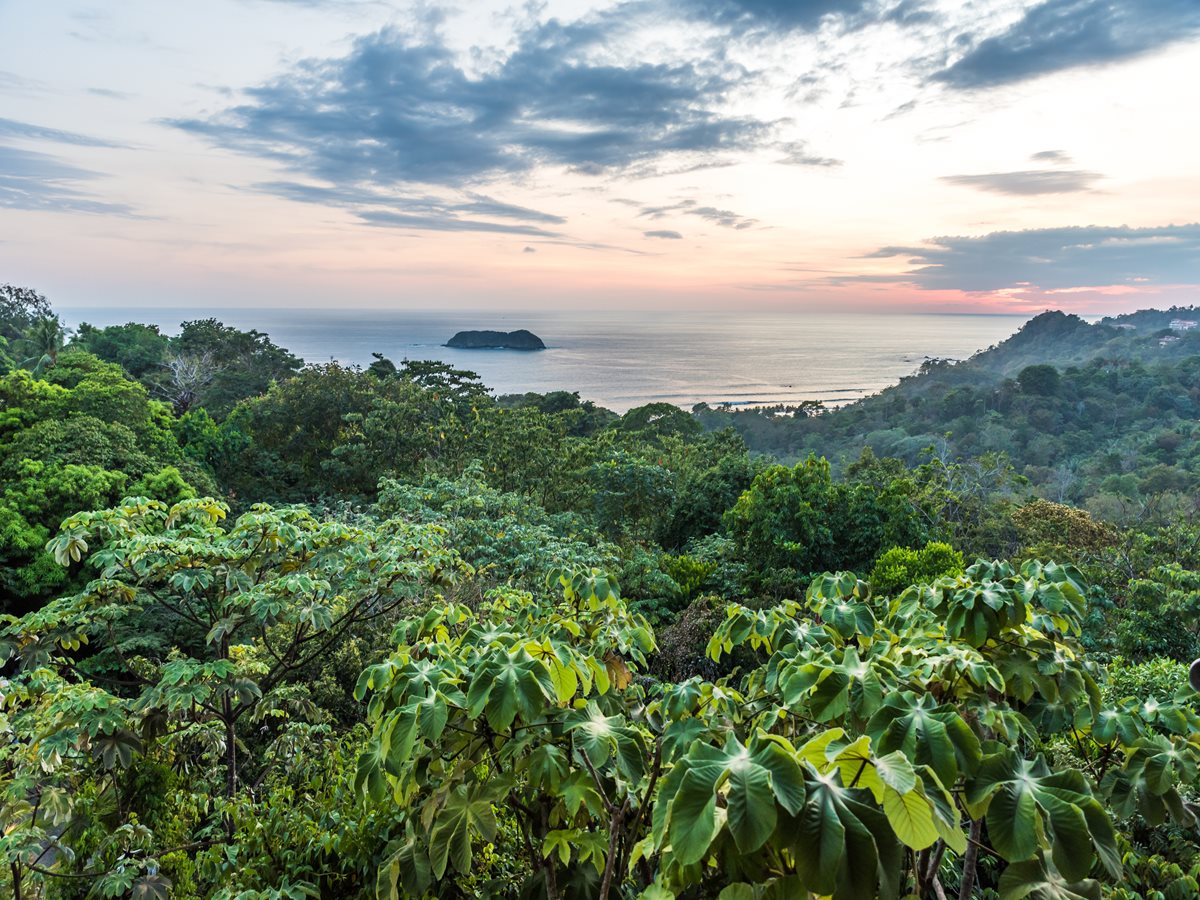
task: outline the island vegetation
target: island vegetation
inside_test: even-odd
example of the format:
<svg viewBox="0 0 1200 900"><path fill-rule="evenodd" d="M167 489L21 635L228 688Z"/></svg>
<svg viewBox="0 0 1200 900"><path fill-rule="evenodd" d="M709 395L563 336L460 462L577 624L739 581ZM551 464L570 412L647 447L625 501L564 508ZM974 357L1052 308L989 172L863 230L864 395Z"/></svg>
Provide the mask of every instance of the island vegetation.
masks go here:
<svg viewBox="0 0 1200 900"><path fill-rule="evenodd" d="M545 343L537 336L524 328L510 332L494 331L459 331L447 342L446 347L462 349L506 349L528 351L545 349Z"/></svg>
<svg viewBox="0 0 1200 900"><path fill-rule="evenodd" d="M1200 654L1200 528L1195 515L1200 336L1170 331L1178 310L1095 326L1057 313L1035 319L1012 339L961 364L931 363L899 385L845 409L753 412L650 404L617 416L567 391L495 397L473 373L434 362L306 365L265 336L208 320L185 322L176 335L139 323L67 332L37 291L3 285L0 307L0 893L17 898L218 898L240 900L316 897L709 898L1180 898L1200 895L1195 803L1200 787L1200 710L1185 665Z"/></svg>

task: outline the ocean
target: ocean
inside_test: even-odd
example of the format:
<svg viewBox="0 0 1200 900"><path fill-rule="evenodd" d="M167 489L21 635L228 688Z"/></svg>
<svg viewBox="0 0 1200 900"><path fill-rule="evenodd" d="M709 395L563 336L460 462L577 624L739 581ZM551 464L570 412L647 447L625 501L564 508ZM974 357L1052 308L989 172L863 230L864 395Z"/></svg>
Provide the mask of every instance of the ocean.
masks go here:
<svg viewBox="0 0 1200 900"><path fill-rule="evenodd" d="M913 373L927 357L962 359L1008 337L1029 318L1025 316L922 314L853 314L754 312L547 312L229 309L198 311L96 308L65 310L63 318L71 328L83 321L99 326L135 321L160 325L166 333L174 333L182 320L212 317L242 329L257 329L311 364L331 361L366 366L376 351L392 359L436 359L477 373L496 394L567 390L619 412L650 402L663 401L689 408L699 402L752 406L818 400L833 407L878 391ZM459 330L474 329L514 330L525 327L544 339L546 351L456 350L441 346Z"/></svg>

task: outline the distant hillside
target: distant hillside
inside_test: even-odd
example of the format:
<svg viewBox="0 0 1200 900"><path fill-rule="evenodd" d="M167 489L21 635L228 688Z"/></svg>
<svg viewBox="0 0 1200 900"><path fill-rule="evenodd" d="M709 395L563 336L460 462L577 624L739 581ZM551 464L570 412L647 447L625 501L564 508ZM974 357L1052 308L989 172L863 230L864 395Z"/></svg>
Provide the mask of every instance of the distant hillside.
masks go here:
<svg viewBox="0 0 1200 900"><path fill-rule="evenodd" d="M1143 311L1090 324L1077 316L1052 311L1035 317L1009 339L962 362L927 361L919 372L882 392L841 409L812 414L804 410L776 412L699 409L696 414L707 428L735 427L753 450L793 459L815 452L842 468L869 446L879 456L897 456L912 464L921 461L924 449L936 444L942 454L965 457L1003 452L1040 493L1051 498L1104 505L1139 503L1157 494L1187 495L1200 486L1200 330L1172 331L1171 321L1200 321L1200 312L1191 307L1164 311Z"/></svg>
<svg viewBox="0 0 1200 900"><path fill-rule="evenodd" d="M1154 362L1186 352L1197 352L1200 343L1190 342L1180 347L1162 344L1162 338L1169 336L1194 336L1194 332L1175 332L1170 329L1171 321L1200 322L1200 311L1193 307L1166 310L1146 310L1104 319L1095 324L1090 324L1078 316L1055 311L1043 313L1033 318L1011 337L997 346L982 351L963 363L968 368L977 366L989 372L1010 375L1029 365L1051 363L1061 368L1082 364L1097 358L1121 359Z"/></svg>
<svg viewBox="0 0 1200 900"><path fill-rule="evenodd" d="M1149 309L1114 317L1107 317L1101 320L1101 324L1110 325L1131 325L1140 331L1148 332L1165 329L1169 329L1172 322L1177 320L1192 321L1200 323L1200 308L1191 306L1187 307L1172 307L1166 310L1159 310Z"/></svg>

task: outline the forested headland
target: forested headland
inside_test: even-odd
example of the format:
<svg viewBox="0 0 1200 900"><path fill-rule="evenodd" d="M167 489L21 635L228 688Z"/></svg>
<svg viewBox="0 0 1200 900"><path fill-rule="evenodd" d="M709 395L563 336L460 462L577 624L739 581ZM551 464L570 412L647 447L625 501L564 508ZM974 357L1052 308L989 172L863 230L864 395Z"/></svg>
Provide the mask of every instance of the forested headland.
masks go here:
<svg viewBox="0 0 1200 900"><path fill-rule="evenodd" d="M617 415L569 392L496 396L470 371L377 355L369 366L307 365L262 333L195 319L171 334L141 323L67 331L36 290L0 285L0 895L12 897L267 900L308 897L717 898L1182 898L1200 895L1200 710L1186 667L1200 652L1200 449L1200 337L1190 310L1148 311L1094 325L1056 312L1035 318L1010 340L958 364L933 359L901 384L842 409L692 410L654 403Z"/></svg>

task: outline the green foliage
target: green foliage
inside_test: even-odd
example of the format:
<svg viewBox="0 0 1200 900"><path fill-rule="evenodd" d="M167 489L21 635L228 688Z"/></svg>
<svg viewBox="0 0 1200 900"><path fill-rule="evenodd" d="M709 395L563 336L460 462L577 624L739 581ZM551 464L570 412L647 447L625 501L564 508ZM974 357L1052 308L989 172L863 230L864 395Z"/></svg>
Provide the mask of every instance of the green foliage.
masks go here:
<svg viewBox="0 0 1200 900"><path fill-rule="evenodd" d="M1117 543L1089 556L1088 571L1099 584L1107 606L1104 616L1091 623L1091 639L1095 646L1117 653L1136 663L1162 655L1187 664L1200 654L1200 545L1200 529L1192 522L1182 521L1169 527L1124 532Z"/></svg>
<svg viewBox="0 0 1200 900"><path fill-rule="evenodd" d="M51 315L33 321L23 332L20 338L14 342L13 346L22 367L38 375L57 365L59 354L65 346L67 333L57 316Z"/></svg>
<svg viewBox="0 0 1200 900"><path fill-rule="evenodd" d="M4 283L0 285L0 335L10 343L22 338L36 322L49 318L54 314L46 298L35 290L31 288Z"/></svg>
<svg viewBox="0 0 1200 900"><path fill-rule="evenodd" d="M99 328L83 322L73 336L71 346L84 350L103 360L119 365L131 377L138 380L151 379L160 374L159 370L164 365L170 350L170 339L161 333L157 325L146 325L132 322L122 325L116 325Z"/></svg>
<svg viewBox="0 0 1200 900"><path fill-rule="evenodd" d="M149 398L145 389L125 376L118 367L81 352L71 351L41 380L19 370L0 379L0 593L0 610L23 612L36 607L67 584L67 576L42 549L63 519L82 509L98 509L116 504L128 492L172 502L216 487L206 472L184 458L171 431L169 413Z"/></svg>
<svg viewBox="0 0 1200 900"><path fill-rule="evenodd" d="M559 390L545 394L529 393L521 395L500 395L496 402L502 407L532 407L545 414L563 418L568 423L568 432L573 436L590 436L617 421L620 417L588 400L581 400L579 393Z"/></svg>
<svg viewBox="0 0 1200 900"><path fill-rule="evenodd" d="M931 360L916 378L846 410L694 411L654 403L618 417L565 391L493 398L474 374L431 361L305 367L262 334L196 321L172 338L149 326L82 327L66 350L44 298L0 288L0 336L11 338L0 371L0 785L0 891L63 900L91 896L241 900L332 896L662 898L1193 896L1200 865L1193 801L1200 789L1200 706L1186 685L1186 663L1200 653L1200 530L1190 521L1198 335L1169 349L1067 316L1042 317L1007 344L963 365ZM746 442L797 458L809 447L864 450L853 463L811 457L792 467L749 453ZM43 339L46 361L13 371L18 349Z"/></svg>
<svg viewBox="0 0 1200 900"><path fill-rule="evenodd" d="M664 555L661 562L663 570L678 586L684 601L692 599L718 569L718 562L702 560L685 554L678 556Z"/></svg>
<svg viewBox="0 0 1200 900"><path fill-rule="evenodd" d="M474 462L455 480L429 476L417 485L386 478L381 484L375 511L384 518L397 517L416 523L436 523L445 530L447 545L457 548L465 561L475 568L477 580L488 586L508 585L530 591L541 586L547 571L573 563L594 567L614 565L618 550L602 542L577 515L547 513L520 494L495 490L483 478L483 465Z"/></svg>
<svg viewBox="0 0 1200 900"><path fill-rule="evenodd" d="M551 894L572 866L595 867L604 897L622 877L649 895L677 896L691 886L740 884L768 896L795 896L797 891L848 897L924 892L940 874L925 863L935 845L975 869L966 830L1009 865L996 884L1002 893L1048 891L1067 883L1090 895L1098 877L1116 878L1122 870L1116 835L1102 803L1116 796L1162 797L1162 810L1190 823L1190 813L1169 798L1196 776L1186 763L1152 785L1145 781L1153 747L1174 746L1181 759L1193 753L1172 738L1200 721L1187 709L1167 704L1134 713L1104 706L1089 669L1076 658L1084 592L1076 571L1032 562L1018 572L1006 564L979 562L960 577L910 589L888 604L873 607L855 577L827 575L813 582L806 605L790 603L762 613L732 606L709 645L714 660L744 644L766 654L766 660L733 682L686 681L645 690L622 672L642 659L607 649L631 626L642 649L649 647L649 629L627 618L609 583L594 573L564 573L565 603L497 594L475 615L462 608L437 609L396 629L401 648L389 662L366 670L359 688L370 695L375 737L359 765L358 782L370 796L396 800L398 823L423 815L431 830L411 832L388 863L386 882L411 894L440 893L443 879L471 871L476 847L496 833L495 808L517 808L527 835L529 878ZM1086 769L1052 768L1042 756L1017 750L1067 721L1087 762ZM428 761L474 753L454 768Z"/></svg>
<svg viewBox="0 0 1200 900"><path fill-rule="evenodd" d="M732 429L708 434L694 440L666 444L659 453L672 452L666 464L675 475L674 498L669 518L661 524L656 537L664 547L677 550L720 529L723 515L752 484L756 475L767 465L765 460L751 458L744 442Z"/></svg>
<svg viewBox="0 0 1200 900"><path fill-rule="evenodd" d="M795 592L811 573L826 569L868 566L884 546L924 537L916 508L901 495L874 490L862 484L834 483L828 461L811 457L791 468L778 465L763 470L726 516L726 522L743 560L754 565L748 578L753 589L781 595Z"/></svg>
<svg viewBox="0 0 1200 900"><path fill-rule="evenodd" d="M382 477L419 478L427 466L463 465L467 438L478 417L476 408L484 394L473 375L436 364L405 363L394 375L386 378L333 364L307 367L295 377L272 385L264 395L242 402L224 422L220 440L231 452L218 454L218 473L239 495L275 497L292 501L339 494L360 498L371 498Z"/></svg>
<svg viewBox="0 0 1200 900"><path fill-rule="evenodd" d="M180 334L171 339L168 359L191 362L192 366L177 367L162 374L154 382L159 393L175 403L180 412L184 412L194 404L200 403L216 418L222 418L241 400L263 394L273 382L294 376L303 364L301 360L272 342L266 334L254 330L241 331L210 318L182 323ZM180 409L179 402L187 393L196 394ZM189 380L185 375L194 366L200 371Z"/></svg>
<svg viewBox="0 0 1200 900"><path fill-rule="evenodd" d="M594 493L594 504L596 521L603 532L612 539L630 538L645 539L656 531L665 512L669 510L674 498L674 480L670 472L662 466L642 460L623 450L613 452L608 458L594 464L588 474Z"/></svg>
<svg viewBox="0 0 1200 900"><path fill-rule="evenodd" d="M621 582L631 595L639 598L630 602L631 609L646 616L649 621L657 627L673 620L687 601L678 584L662 567L662 555L639 544L628 544L621 548L615 568Z"/></svg>
<svg viewBox="0 0 1200 900"><path fill-rule="evenodd" d="M1182 661L1194 659L1200 652L1200 572L1182 567L1177 564L1167 564L1156 568L1145 577L1132 579L1128 584L1125 604L1117 628L1117 647L1119 651L1138 657L1163 656Z"/></svg>
<svg viewBox="0 0 1200 900"><path fill-rule="evenodd" d="M16 871L45 856L43 869L72 873L95 872L96 854L85 860L71 853L70 834L87 823L86 810L75 810L70 798L80 787L115 782L140 759L161 760L191 774L189 790L175 798L182 810L201 802L232 843L239 810L252 803L258 786L320 734L328 715L312 703L304 676L346 637L386 626L400 610L422 598L435 599L468 569L443 546L439 529L391 521L368 530L317 519L304 509L258 506L226 526L226 506L210 499L185 500L173 505L137 497L116 508L71 516L47 548L61 565L84 567L93 576L81 591L0 627L0 660L16 660L17 672L3 691L3 726L16 740L2 752L5 821L17 823L2 848ZM101 858L108 863L95 884L133 888L118 877L153 878L163 844L138 818L116 788L115 834L130 838ZM205 846L215 841L211 827L197 823L187 842ZM48 844L53 853L28 855L30 847Z"/></svg>
<svg viewBox="0 0 1200 900"><path fill-rule="evenodd" d="M920 549L894 547L880 556L873 567L869 580L873 593L891 597L910 585L930 583L944 577L953 577L961 574L964 569L963 555L948 544L941 542L930 542Z"/></svg>
<svg viewBox="0 0 1200 900"><path fill-rule="evenodd" d="M1107 680L1101 685L1106 702L1115 703L1127 697L1134 697L1146 699L1170 700L1180 694L1187 692L1187 666L1168 659L1154 659L1143 663L1131 664L1120 656L1112 660L1107 668Z"/></svg>
<svg viewBox="0 0 1200 900"><path fill-rule="evenodd" d="M518 810L530 874L551 897L570 879L590 871L585 880L600 880L602 897L615 878L622 879L635 845L648 826L645 813L662 762L649 732L628 707L644 694L633 678L655 646L649 625L625 609L614 582L596 571L565 570L552 574L548 596L495 591L476 611L460 606L433 607L423 616L404 621L394 630L398 648L389 659L364 671L357 695L368 696L373 735L359 762L356 784L372 800L393 799L397 826L406 836L395 842L379 876L386 895L443 895L447 884L472 872L480 845L496 837L498 805Z"/></svg>
<svg viewBox="0 0 1200 900"><path fill-rule="evenodd" d="M1167 522L1171 511L1184 509L1197 484L1196 402L1200 385L1200 334L1181 335L1177 342L1163 347L1154 329L1165 328L1159 311L1144 311L1161 318L1122 331L1055 312L1035 317L1010 339L960 363L925 366L920 373L855 404L814 415L768 410L704 410L698 415L708 429L736 428L752 450L796 461L811 452L844 466L867 448L917 466L925 448L937 444L944 459L966 462L993 453L1003 454L1045 499L1087 507L1102 519L1131 524L1146 521L1148 512ZM1119 318L1122 325L1148 321L1141 313Z"/></svg>
<svg viewBox="0 0 1200 900"><path fill-rule="evenodd" d="M631 409L623 416L617 426L620 431L654 442L670 436L681 437L696 437L703 428L692 416L673 404L662 402L656 402Z"/></svg>
<svg viewBox="0 0 1200 900"><path fill-rule="evenodd" d="M808 604L823 625L802 622L798 603L759 613L734 606L709 647L715 658L745 643L770 655L765 665L742 680L742 694L764 697L758 720L782 735L812 733L821 727L838 726L847 736L819 737L824 765L836 764L852 740L857 764L840 768L843 786L848 772L870 785L890 786L876 761L900 752L928 788L923 795L931 803L942 789L962 785L961 801L947 796L926 811L904 815L894 802L890 819L898 836L944 841L958 855L968 846L959 828L960 817L987 827L970 826L972 834L986 835L990 850L1012 863L998 882L999 891L1049 890L1051 885L1094 877L1097 864L1115 878L1121 869L1113 827L1102 804L1146 777L1146 753L1167 737L1150 734L1154 722L1185 731L1198 720L1187 708L1164 704L1161 712L1128 714L1104 706L1088 668L1077 659L1084 591L1078 572L1058 566L1029 563L1018 572L1006 564L979 562L961 576L911 588L884 605L867 602L865 586L851 576L823 576L809 589ZM1051 768L1042 757L1021 754L1017 747L1060 731L1065 721L1086 750L1084 771ZM863 823L875 841L858 860L831 849L820 887L851 897L884 891L880 883L839 883L834 861L855 865L859 878L867 878L880 854L879 830ZM1185 766L1148 790L1169 799L1178 779L1189 784L1193 774ZM920 883L938 873L918 868L908 876ZM1176 740L1173 752L1191 757L1186 741ZM1124 737L1108 723L1126 721ZM1182 822L1190 821L1190 812L1174 806ZM932 832L920 832L918 822L930 822ZM1107 769L1091 762L1103 757Z"/></svg>
<svg viewBox="0 0 1200 900"><path fill-rule="evenodd" d="M1061 380L1059 372L1055 366L1047 364L1038 364L1023 368L1017 376L1017 382L1020 388L1024 393L1041 396L1054 396L1058 392Z"/></svg>
<svg viewBox="0 0 1200 900"><path fill-rule="evenodd" d="M1081 561L1097 555L1118 543L1118 533L1112 526L1097 520L1086 511L1042 499L1038 499L1013 511L1013 519L1018 528L1023 545L1033 554L1052 554L1061 558L1074 558Z"/></svg>

